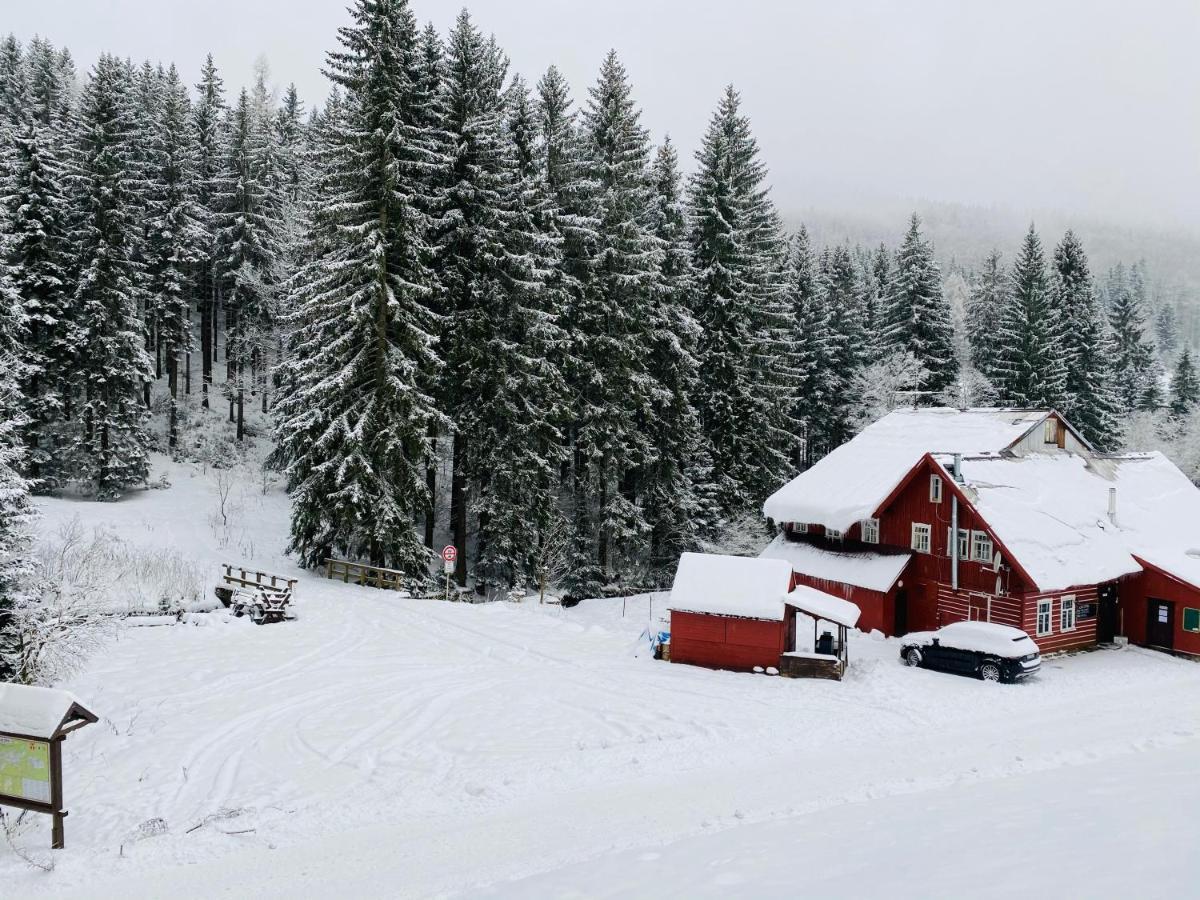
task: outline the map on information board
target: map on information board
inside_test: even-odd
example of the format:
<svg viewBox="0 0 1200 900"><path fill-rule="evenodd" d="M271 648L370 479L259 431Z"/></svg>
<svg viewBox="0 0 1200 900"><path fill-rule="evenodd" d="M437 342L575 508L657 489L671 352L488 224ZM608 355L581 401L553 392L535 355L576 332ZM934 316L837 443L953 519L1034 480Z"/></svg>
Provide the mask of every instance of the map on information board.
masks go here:
<svg viewBox="0 0 1200 900"><path fill-rule="evenodd" d="M49 742L0 736L0 794L32 802L51 803L50 766L50 746Z"/></svg>

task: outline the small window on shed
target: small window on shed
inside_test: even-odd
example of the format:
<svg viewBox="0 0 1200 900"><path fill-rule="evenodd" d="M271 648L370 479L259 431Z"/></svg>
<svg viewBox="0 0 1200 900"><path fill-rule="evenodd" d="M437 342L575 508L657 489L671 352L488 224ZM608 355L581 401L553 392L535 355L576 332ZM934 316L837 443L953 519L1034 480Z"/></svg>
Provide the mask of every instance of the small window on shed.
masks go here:
<svg viewBox="0 0 1200 900"><path fill-rule="evenodd" d="M1061 598L1060 609L1060 630L1065 632L1075 630L1076 626L1076 604L1074 595L1069 595Z"/></svg>
<svg viewBox="0 0 1200 900"><path fill-rule="evenodd" d="M879 520L875 518L869 518L862 521L861 526L862 541L866 543L879 543Z"/></svg>
<svg viewBox="0 0 1200 900"><path fill-rule="evenodd" d="M993 560L994 551L993 542L986 531L972 531L971 558L976 561L991 564Z"/></svg>
<svg viewBox="0 0 1200 900"><path fill-rule="evenodd" d="M911 548L915 551L927 554L931 552L931 525L920 523L912 523Z"/></svg>
<svg viewBox="0 0 1200 900"><path fill-rule="evenodd" d="M1190 608L1183 608L1182 625L1183 630L1187 632L1200 633L1200 609Z"/></svg>
<svg viewBox="0 0 1200 900"><path fill-rule="evenodd" d="M1052 600L1048 599L1038 601L1037 609L1036 628L1036 636L1042 636L1050 634L1052 629Z"/></svg>
<svg viewBox="0 0 1200 900"><path fill-rule="evenodd" d="M931 475L930 480L930 501L934 503L940 503L942 499L942 480L940 476L936 475Z"/></svg>
<svg viewBox="0 0 1200 900"><path fill-rule="evenodd" d="M1058 441L1058 421L1053 416L1044 421L1044 443L1057 445Z"/></svg>

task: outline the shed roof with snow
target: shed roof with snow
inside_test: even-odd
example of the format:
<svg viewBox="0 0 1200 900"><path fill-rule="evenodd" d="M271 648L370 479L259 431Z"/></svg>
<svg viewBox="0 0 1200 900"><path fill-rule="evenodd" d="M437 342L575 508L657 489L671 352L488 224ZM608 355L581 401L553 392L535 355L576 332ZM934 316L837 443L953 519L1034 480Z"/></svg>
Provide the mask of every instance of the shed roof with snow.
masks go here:
<svg viewBox="0 0 1200 900"><path fill-rule="evenodd" d="M885 593L891 590L912 557L912 553L844 552L828 550L810 543L789 540L785 534L780 534L761 552L760 557L787 561L794 571L812 577L845 584Z"/></svg>
<svg viewBox="0 0 1200 900"><path fill-rule="evenodd" d="M924 408L896 410L881 418L770 496L763 505L764 515L778 522L814 523L843 531L871 516L926 453L997 454L1013 446L1052 414L1047 410L967 409Z"/></svg>
<svg viewBox="0 0 1200 900"><path fill-rule="evenodd" d="M811 616L850 628L854 628L861 614L860 608L854 603L805 585L798 585L784 600L787 605Z"/></svg>
<svg viewBox="0 0 1200 900"><path fill-rule="evenodd" d="M97 722L97 717L83 706L73 694L65 690L5 683L0 685L0 732L36 739L50 740L83 724Z"/></svg>
<svg viewBox="0 0 1200 900"><path fill-rule="evenodd" d="M669 610L782 621L784 617L784 598L791 584L792 567L784 560L688 552L682 554L671 590Z"/></svg>

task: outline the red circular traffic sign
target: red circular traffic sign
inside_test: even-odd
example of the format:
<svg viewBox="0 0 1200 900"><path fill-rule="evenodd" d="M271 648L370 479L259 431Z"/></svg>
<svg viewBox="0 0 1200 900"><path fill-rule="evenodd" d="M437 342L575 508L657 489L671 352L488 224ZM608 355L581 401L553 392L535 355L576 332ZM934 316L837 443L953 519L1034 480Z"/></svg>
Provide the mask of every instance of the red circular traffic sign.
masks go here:
<svg viewBox="0 0 1200 900"><path fill-rule="evenodd" d="M446 562L455 562L457 555L457 551L455 545L446 545L441 552L441 558Z"/></svg>

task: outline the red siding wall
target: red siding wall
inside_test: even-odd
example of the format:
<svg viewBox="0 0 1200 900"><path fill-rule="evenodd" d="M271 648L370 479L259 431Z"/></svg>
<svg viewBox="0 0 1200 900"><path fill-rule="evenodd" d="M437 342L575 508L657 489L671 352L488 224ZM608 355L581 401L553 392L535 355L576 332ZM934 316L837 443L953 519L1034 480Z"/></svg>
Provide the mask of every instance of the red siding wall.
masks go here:
<svg viewBox="0 0 1200 900"><path fill-rule="evenodd" d="M793 579L794 584L802 584L847 600L857 605L862 613L856 628L865 632L877 629L888 635L892 633L894 621L894 599L892 595L846 584L808 576L796 572Z"/></svg>
<svg viewBox="0 0 1200 900"><path fill-rule="evenodd" d="M1043 654L1065 651L1094 645L1096 641L1097 618L1081 619L1078 614L1081 605L1088 604L1097 609L1097 586L1093 585L1064 591L1029 594L1024 597L1022 627L1034 640ZM1062 598L1075 596L1077 618L1075 630L1064 632L1061 627ZM1047 634L1037 635L1037 604L1044 600L1051 600L1051 631Z"/></svg>
<svg viewBox="0 0 1200 900"><path fill-rule="evenodd" d="M1149 570L1142 573L1124 578L1119 582L1118 593L1122 619L1118 631L1128 636L1132 642L1144 644L1146 640L1147 597L1173 602L1175 606L1174 615L1175 622L1174 645L1173 649L1178 652L1200 655L1200 634L1183 631L1183 608L1200 608L1200 590L1157 571Z"/></svg>
<svg viewBox="0 0 1200 900"><path fill-rule="evenodd" d="M777 666L785 645L785 627L782 621L740 618L675 611L671 612L671 661L714 668L749 671L756 667Z"/></svg>

